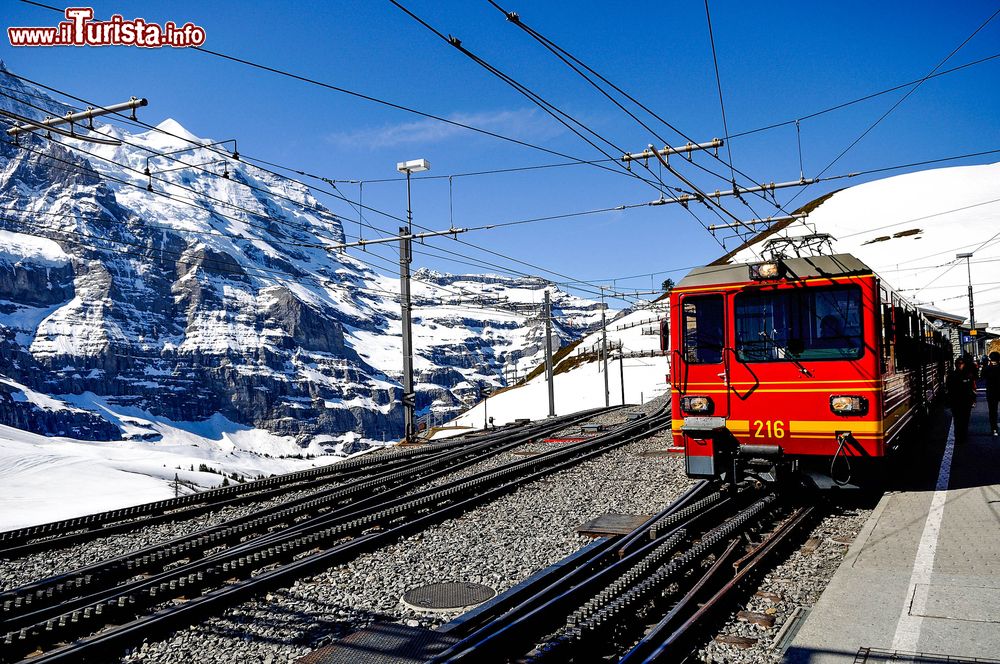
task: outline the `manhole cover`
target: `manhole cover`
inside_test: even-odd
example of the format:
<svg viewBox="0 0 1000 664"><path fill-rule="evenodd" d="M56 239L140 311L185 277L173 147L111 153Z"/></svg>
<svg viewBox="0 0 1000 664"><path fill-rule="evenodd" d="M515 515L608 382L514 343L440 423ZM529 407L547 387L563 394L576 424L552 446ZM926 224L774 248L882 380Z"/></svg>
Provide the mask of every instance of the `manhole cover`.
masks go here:
<svg viewBox="0 0 1000 664"><path fill-rule="evenodd" d="M461 582L442 583L430 584L409 590L403 595L402 600L404 604L417 610L426 611L444 611L462 609L477 605L492 598L497 594L494 589L481 584Z"/></svg>

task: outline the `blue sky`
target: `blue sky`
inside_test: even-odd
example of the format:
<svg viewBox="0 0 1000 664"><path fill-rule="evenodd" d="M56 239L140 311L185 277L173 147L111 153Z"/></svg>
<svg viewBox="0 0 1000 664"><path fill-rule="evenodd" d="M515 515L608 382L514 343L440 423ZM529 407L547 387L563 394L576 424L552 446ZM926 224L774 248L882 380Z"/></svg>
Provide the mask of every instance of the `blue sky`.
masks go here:
<svg viewBox="0 0 1000 664"><path fill-rule="evenodd" d="M563 159L193 51L120 47L15 49L2 39L0 56L12 71L99 103L114 103L135 95L151 100L140 116L153 124L171 116L198 136L238 140L240 152L342 181L396 178L395 162L422 157L432 162L431 176L556 163ZM384 0L335 2L94 2L97 19L116 13L157 22L194 22L207 30L206 47L500 133L583 159L602 159L603 155L550 118L542 110ZM997 9L995 2L972 0L962 2L710 3L729 132L733 134L805 115L927 74ZM697 142L725 136L703 1L609 3L502 1L503 7L617 84ZM715 259L723 250L691 214L675 204L517 226L465 236L470 242L577 279L617 280L618 287L645 288L684 271L625 279L621 277L676 270ZM833 175L1000 148L1000 58L925 82L826 174ZM415 222L427 227L470 226L654 201L660 195L653 185L583 164L561 168L452 179L439 178L413 182ZM483 0L436 2L411 0L403 4L442 32L459 37L467 49L509 74L622 149L636 151L659 141ZM800 123L805 177L814 176L906 93L905 89ZM799 158L794 124L729 141L734 165L757 182L798 180ZM1000 16L948 60L944 69L1000 53ZM364 185L364 203L400 216L405 212L405 186L398 180ZM5 0L4 26L56 25L60 14L13 0ZM714 176L672 159L679 171L704 190L728 189L729 166L701 155L695 161L723 176ZM510 268L562 279L443 239L433 243ZM732 199L725 206L742 220L775 213L774 206L748 196L752 209ZM416 264L454 272L485 270L420 254ZM814 184L796 198L792 207L846 184L843 180ZM662 124L643 116L659 136L675 145L687 141ZM337 200L319 197L335 211L353 220L358 214ZM367 222L394 231L398 222L369 212ZM699 205L692 208L705 224L726 222ZM992 155L952 162L958 164L996 162ZM357 198L359 185L342 183L342 192ZM783 204L800 191L791 188L778 196ZM683 186L668 173L661 174L667 185Z"/></svg>

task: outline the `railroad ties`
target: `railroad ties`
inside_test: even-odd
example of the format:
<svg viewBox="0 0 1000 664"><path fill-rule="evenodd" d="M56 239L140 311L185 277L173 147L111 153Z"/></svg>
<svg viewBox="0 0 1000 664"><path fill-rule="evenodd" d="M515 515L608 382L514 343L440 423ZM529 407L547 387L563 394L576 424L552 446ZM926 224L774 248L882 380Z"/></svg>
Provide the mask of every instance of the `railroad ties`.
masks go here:
<svg viewBox="0 0 1000 664"><path fill-rule="evenodd" d="M141 642L192 623L259 594L291 583L457 514L535 480L641 438L669 425L669 413L663 410L645 419L629 422L594 437L526 459L518 459L494 469L429 487L429 483L495 454L588 420L595 412L559 418L538 425L498 431L469 440L429 445L383 456L347 464L335 486L184 537L0 593L0 661L11 662L30 657L32 663L108 659ZM184 514L182 502L161 501L128 514L103 514L87 523L113 523L115 518L168 513ZM301 490L302 483L320 479L329 484L332 473L305 471L293 475L289 485ZM80 531L81 520L60 525L92 538L100 531ZM45 534L38 531L7 539L22 544ZM223 503L233 498L232 492L213 494ZM267 491L278 491L283 483L267 482Z"/></svg>
<svg viewBox="0 0 1000 664"><path fill-rule="evenodd" d="M601 539L534 580L437 630L447 641L447 648L428 661L437 664L486 661L553 662L610 660L623 662L678 661L707 636L704 630L714 624L707 620L733 591L743 586L760 567L761 563L810 519L811 508L797 506L797 498L774 491L762 491L748 485L736 487L702 482L626 536ZM664 659L665 647L672 654Z"/></svg>

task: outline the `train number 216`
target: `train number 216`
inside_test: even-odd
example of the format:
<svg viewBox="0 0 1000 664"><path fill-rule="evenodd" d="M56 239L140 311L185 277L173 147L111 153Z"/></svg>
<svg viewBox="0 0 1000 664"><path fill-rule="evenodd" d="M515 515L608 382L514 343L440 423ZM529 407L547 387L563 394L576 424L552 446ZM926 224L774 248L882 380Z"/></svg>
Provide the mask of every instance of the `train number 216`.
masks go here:
<svg viewBox="0 0 1000 664"><path fill-rule="evenodd" d="M754 437L759 438L773 438L780 439L785 437L786 433L785 425L782 421L760 420L756 420L752 423L755 428Z"/></svg>

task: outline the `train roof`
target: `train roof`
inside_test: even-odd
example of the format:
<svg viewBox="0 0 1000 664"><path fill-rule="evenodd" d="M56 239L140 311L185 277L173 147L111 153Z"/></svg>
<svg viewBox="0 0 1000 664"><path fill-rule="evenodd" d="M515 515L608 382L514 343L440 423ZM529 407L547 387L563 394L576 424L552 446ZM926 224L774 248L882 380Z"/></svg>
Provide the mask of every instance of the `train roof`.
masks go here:
<svg viewBox="0 0 1000 664"><path fill-rule="evenodd" d="M781 259L788 276L801 279L819 277L867 276L874 274L873 270L851 254L835 254ZM749 282L748 264L744 263L723 265L710 265L694 269L677 284L677 288L701 287L722 284L742 283Z"/></svg>

